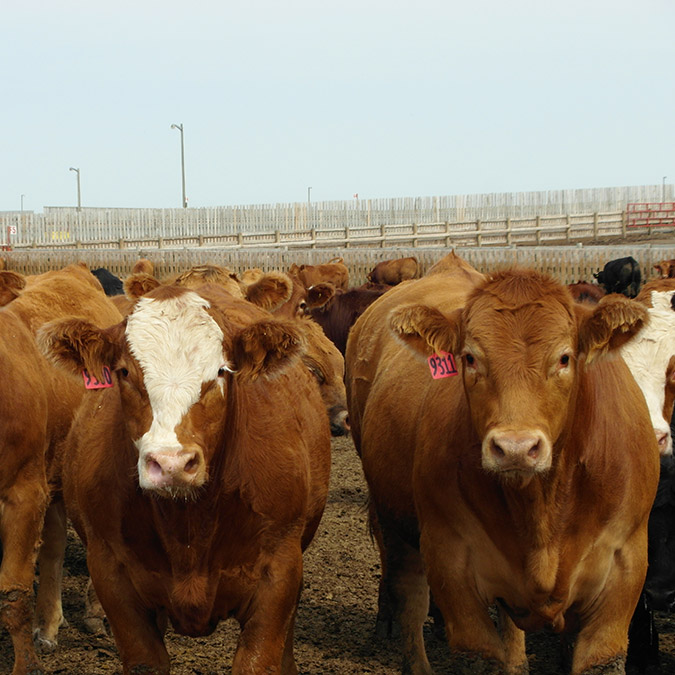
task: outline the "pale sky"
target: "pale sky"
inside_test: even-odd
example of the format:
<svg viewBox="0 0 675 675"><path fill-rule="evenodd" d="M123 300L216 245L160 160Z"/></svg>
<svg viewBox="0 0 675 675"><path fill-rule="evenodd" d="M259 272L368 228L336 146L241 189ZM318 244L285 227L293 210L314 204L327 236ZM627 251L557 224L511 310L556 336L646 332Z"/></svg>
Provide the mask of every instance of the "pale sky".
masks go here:
<svg viewBox="0 0 675 675"><path fill-rule="evenodd" d="M307 1L119 0L103 3L90 0L3 0L1 9L0 210L41 211L44 206L74 206L78 197L75 168L79 168L83 207L181 207L180 133L170 124L184 124L186 194L191 207L299 202L318 201L381 198L607 187L675 183L675 0L525 0Z"/></svg>

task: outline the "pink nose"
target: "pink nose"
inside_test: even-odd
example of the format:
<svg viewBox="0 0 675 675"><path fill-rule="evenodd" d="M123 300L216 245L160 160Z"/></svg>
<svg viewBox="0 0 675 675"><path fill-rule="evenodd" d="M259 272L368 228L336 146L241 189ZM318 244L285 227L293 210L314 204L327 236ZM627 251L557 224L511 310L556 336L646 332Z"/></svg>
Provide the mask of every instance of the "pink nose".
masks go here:
<svg viewBox="0 0 675 675"><path fill-rule="evenodd" d="M669 449L671 436L669 431L663 432L655 430L660 455L665 455Z"/></svg>
<svg viewBox="0 0 675 675"><path fill-rule="evenodd" d="M495 469L503 471L518 470L531 470L537 468L546 452L546 442L542 435L534 433L512 431L514 432L495 433L489 441L489 450L492 465Z"/></svg>
<svg viewBox="0 0 675 675"><path fill-rule="evenodd" d="M182 451L177 453L163 453L159 452L149 453L145 458L145 467L147 482L154 488L176 487L194 485L197 474L201 465L201 455L195 451Z"/></svg>

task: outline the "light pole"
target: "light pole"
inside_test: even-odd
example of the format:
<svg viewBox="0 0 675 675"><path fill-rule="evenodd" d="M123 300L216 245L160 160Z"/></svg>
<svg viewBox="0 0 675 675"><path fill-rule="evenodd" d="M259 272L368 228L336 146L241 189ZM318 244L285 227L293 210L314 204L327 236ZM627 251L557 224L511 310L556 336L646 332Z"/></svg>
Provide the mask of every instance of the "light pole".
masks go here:
<svg viewBox="0 0 675 675"><path fill-rule="evenodd" d="M179 124L171 124L171 129L177 129L180 131L181 147L181 164L182 186L182 204L183 208L187 208L187 202L185 186L185 173L184 150L184 138L183 123Z"/></svg>
<svg viewBox="0 0 675 675"><path fill-rule="evenodd" d="M23 213L24 207L24 200L25 194L21 194L20 199L21 197L21 213Z"/></svg>
<svg viewBox="0 0 675 675"><path fill-rule="evenodd" d="M666 202L665 201L665 183L667 176L663 176L662 181L662 203Z"/></svg>
<svg viewBox="0 0 675 675"><path fill-rule="evenodd" d="M81 209L81 197L80 174L80 169L78 168L70 167L70 171L76 172L77 176L77 211L79 212Z"/></svg>
<svg viewBox="0 0 675 675"><path fill-rule="evenodd" d="M311 201L310 193L311 194L312 187L308 187L307 190L307 195L308 193L307 199L309 205Z"/></svg>

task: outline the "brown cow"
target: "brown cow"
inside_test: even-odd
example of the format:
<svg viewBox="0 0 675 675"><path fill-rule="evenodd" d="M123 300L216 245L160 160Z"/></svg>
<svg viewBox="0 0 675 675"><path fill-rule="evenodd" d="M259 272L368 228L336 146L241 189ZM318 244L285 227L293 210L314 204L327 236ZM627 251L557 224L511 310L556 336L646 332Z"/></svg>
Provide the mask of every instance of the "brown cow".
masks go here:
<svg viewBox="0 0 675 675"><path fill-rule="evenodd" d="M580 281L575 283L567 284L567 286L576 302L584 302L597 303L600 299L606 295L605 289L594 283L584 281Z"/></svg>
<svg viewBox="0 0 675 675"><path fill-rule="evenodd" d="M140 273L144 273L150 275L154 275L155 271L153 262L146 258L139 258L133 266L132 270L132 274Z"/></svg>
<svg viewBox="0 0 675 675"><path fill-rule="evenodd" d="M349 285L349 272L342 258L333 258L327 263L318 265L294 264L288 269L291 276L297 276L307 289L316 284L323 282L329 282L336 288L347 289Z"/></svg>
<svg viewBox="0 0 675 675"><path fill-rule="evenodd" d="M197 288L207 283L214 283L222 286L235 297L244 298L245 287L238 278L236 274L226 267L210 264L195 265L167 282L188 288Z"/></svg>
<svg viewBox="0 0 675 675"><path fill-rule="evenodd" d="M73 372L83 369L100 376L105 365L112 367L114 386L87 395L72 426L64 464L64 495L77 531L86 543L89 571L115 637L125 673L169 673L169 658L162 636L169 620L178 633L194 636L210 634L222 618L236 617L242 630L232 666L233 673L296 672L293 654L293 627L302 581L302 552L314 536L327 496L330 461L330 436L317 387L301 360L302 337L292 324L270 318L269 314L213 285L197 291L163 285L140 299L126 321L104 332L83 321L58 322L43 328L41 343L54 360Z"/></svg>
<svg viewBox="0 0 675 675"><path fill-rule="evenodd" d="M668 260L663 260L653 266L656 271L657 271L660 278L675 278L675 259L670 259Z"/></svg>
<svg viewBox="0 0 675 675"><path fill-rule="evenodd" d="M387 260L379 262L367 276L369 282L391 285L396 285L404 281L416 278L418 275L418 260L414 257L405 257L397 259Z"/></svg>
<svg viewBox="0 0 675 675"><path fill-rule="evenodd" d="M333 342L340 352L344 355L348 336L351 327L367 307L391 287L385 284L377 284L371 283L360 287L351 288L345 291L337 288L334 292L326 288L327 284L321 284L311 287L308 291L307 304L311 318L318 323L327 337Z"/></svg>
<svg viewBox="0 0 675 675"><path fill-rule="evenodd" d="M443 615L457 673L528 671L523 630L578 631L571 673L623 672L629 623L644 581L647 563L647 523L658 480L659 456L649 415L639 389L622 358L607 358L642 326L648 317L644 306L620 296L606 297L596 307L575 303L566 288L548 276L529 270L507 270L467 285L467 269L449 270L392 289L371 305L353 327L347 347L347 386L352 430L368 483L384 561L378 625L386 630L391 619L401 624L406 673L431 673L421 636L430 590ZM487 609L496 602L502 630L496 628Z"/></svg>
<svg viewBox="0 0 675 675"><path fill-rule="evenodd" d="M0 313L0 361L2 365L3 388L0 394L0 426L2 437L0 444L0 539L2 554L0 569L0 622L11 634L15 656L14 674L41 672L32 641L34 565L42 526L51 493L59 490L57 463L53 460L58 454L83 391L82 380L76 381L48 363L36 347L35 332L44 321L73 315L84 316L103 325L115 323L121 318L87 267L82 265L72 265L64 269L35 276L27 288L19 276L11 272L1 272L0 288L19 288L20 292ZM53 524L62 524L64 533L63 506L57 498L47 512L43 546L40 552L40 580L35 616L36 641L44 648L54 648L58 628L63 620L60 597L61 559L59 535L54 538Z"/></svg>

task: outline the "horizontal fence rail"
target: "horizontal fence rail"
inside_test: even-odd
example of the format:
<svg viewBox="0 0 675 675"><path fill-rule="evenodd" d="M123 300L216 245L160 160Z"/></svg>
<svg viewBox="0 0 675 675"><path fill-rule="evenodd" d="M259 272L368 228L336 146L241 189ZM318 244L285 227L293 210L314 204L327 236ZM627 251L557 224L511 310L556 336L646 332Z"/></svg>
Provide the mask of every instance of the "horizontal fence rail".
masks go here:
<svg viewBox="0 0 675 675"><path fill-rule="evenodd" d="M349 269L351 286L359 285L365 282L367 273L380 261L402 257L416 256L422 274L451 250L443 247L349 248L337 248L289 250L276 248L260 249L168 249L147 251L74 249L23 251L16 250L2 254L6 267L23 274L38 274L81 261L86 263L92 268L105 267L122 278L128 276L139 257L145 257L154 263L156 276L161 279L168 279L196 265L207 264L222 265L241 275L245 270L256 267L266 271L287 271L293 263L317 264L326 262L335 257L341 257ZM592 281L594 275L610 260L632 255L639 262L644 280L655 277L654 265L663 260L675 258L675 241L672 245L655 244L576 246L500 247L470 247L455 249L456 253L482 272L489 273L505 266L520 265L546 272L564 283L573 283L581 280Z"/></svg>

